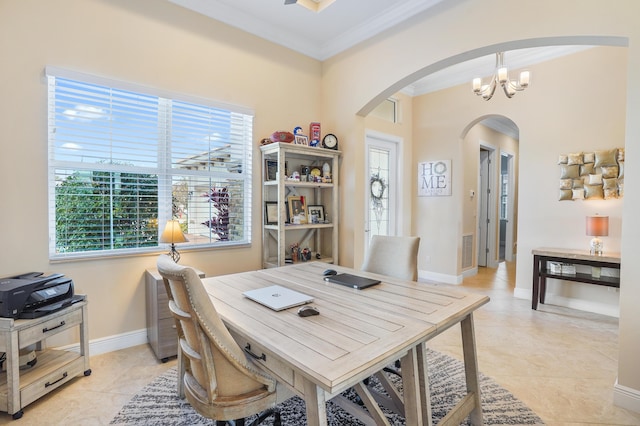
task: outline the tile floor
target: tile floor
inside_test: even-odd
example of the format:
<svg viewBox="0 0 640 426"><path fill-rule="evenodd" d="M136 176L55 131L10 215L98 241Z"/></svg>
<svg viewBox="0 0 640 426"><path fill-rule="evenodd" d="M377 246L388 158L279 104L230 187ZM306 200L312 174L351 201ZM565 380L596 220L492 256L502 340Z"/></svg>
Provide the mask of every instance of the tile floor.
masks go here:
<svg viewBox="0 0 640 426"><path fill-rule="evenodd" d="M489 376L508 389L535 411L549 426L580 425L640 425L640 415L614 406L612 400L617 371L618 319L547 305L543 306L537 311L530 310L530 301L512 298L516 265L502 262L498 269L481 268L477 276L465 279L462 286L469 291L490 295L492 301L474 314L480 371ZM175 358L164 364L156 360L147 344L106 354L91 357L92 376L75 379L55 392L26 407L22 419L15 421L14 425L106 425L126 402L145 385L175 363ZM429 346L442 352L461 358L460 328L453 328L431 341ZM14 422L7 413L0 413L0 425Z"/></svg>

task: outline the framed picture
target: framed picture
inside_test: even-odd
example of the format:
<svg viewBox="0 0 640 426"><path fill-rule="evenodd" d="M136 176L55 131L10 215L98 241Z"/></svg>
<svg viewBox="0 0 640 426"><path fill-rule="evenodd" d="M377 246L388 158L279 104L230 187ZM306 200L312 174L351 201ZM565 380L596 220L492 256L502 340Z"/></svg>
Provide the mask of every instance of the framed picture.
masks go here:
<svg viewBox="0 0 640 426"><path fill-rule="evenodd" d="M311 223L323 223L325 220L324 205L309 205L307 211L308 209L308 221Z"/></svg>
<svg viewBox="0 0 640 426"><path fill-rule="evenodd" d="M287 202L285 202L286 221L285 223L291 223L290 213L289 208L289 203Z"/></svg>
<svg viewBox="0 0 640 426"><path fill-rule="evenodd" d="M309 146L308 138L306 135L298 134L295 135L294 144Z"/></svg>
<svg viewBox="0 0 640 426"><path fill-rule="evenodd" d="M267 225L278 225L278 203L274 202L266 201L265 204L265 221Z"/></svg>
<svg viewBox="0 0 640 426"><path fill-rule="evenodd" d="M418 164L418 196L424 196L428 197L437 196L452 196L451 175L451 160L439 160L437 161L423 162ZM384 189L384 185L376 184L372 178L371 185L372 196L375 196L374 190L382 188L381 195Z"/></svg>
<svg viewBox="0 0 640 426"><path fill-rule="evenodd" d="M306 224L307 222L306 210L305 199L303 196L289 196L287 198L288 206L289 210L290 222L294 224Z"/></svg>
<svg viewBox="0 0 640 426"><path fill-rule="evenodd" d="M272 181L277 179L277 170L278 162L275 160L265 160L265 180L268 181Z"/></svg>

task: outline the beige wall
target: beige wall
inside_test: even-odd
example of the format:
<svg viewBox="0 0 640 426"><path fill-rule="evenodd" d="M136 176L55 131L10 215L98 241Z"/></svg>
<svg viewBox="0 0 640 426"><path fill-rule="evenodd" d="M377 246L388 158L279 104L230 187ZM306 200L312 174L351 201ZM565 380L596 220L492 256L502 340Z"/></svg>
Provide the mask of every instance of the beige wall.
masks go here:
<svg viewBox="0 0 640 426"><path fill-rule="evenodd" d="M254 135L255 142L253 171L257 179L254 185L253 245L246 248L192 252L182 251L181 263L192 265L211 275L254 269L261 267L261 208L259 178L261 169L258 141L276 130L287 130L319 119L321 63L163 1L143 0L60 0L55 2L35 0L0 0L0 55L3 59L0 82L0 142L3 154L0 158L0 227L4 248L0 269L0 277L34 270L62 272L73 279L78 293L88 293L90 340L103 338L146 328L143 271L155 265L155 256L101 259L50 264L48 258L46 84L42 74L45 66L50 65L248 107L255 110Z"/></svg>
<svg viewBox="0 0 640 426"><path fill-rule="evenodd" d="M634 221L640 202L640 175L634 167L640 155L637 142L640 138L640 31L637 20L640 15L640 2L633 0L618 1L615 8L606 0L525 1L487 0L448 2L399 28L394 29L323 63L323 120L336 122L336 131L342 135L344 156L342 178L362 186L362 163L355 148L361 142L364 129L361 117L381 100L422 76L456 62L501 50L561 43L578 43L629 46L620 50L622 69L608 66L596 70L593 62L578 71L591 77L588 85L576 87L573 83L578 76L572 73L560 79L557 72L571 65L560 63L554 71L533 70L533 84L529 91L510 100L498 96L486 104L470 94L466 104L439 104L430 106L443 119L435 124L435 118L427 117L432 126L414 119L414 145L413 162L446 155L456 164L461 164L460 138L465 125L488 113L503 114L520 126L520 177L517 278L518 288L530 288L530 249L540 245L564 245L567 240L583 233L574 219L588 214L583 209L597 204L567 203L558 210L555 193L556 179L551 166L542 166L554 161L556 150L593 149L602 145L626 145L625 202L609 201L606 208L612 217L612 237L606 241L610 249L621 248L623 268L621 273L619 385L640 391L640 372L636 367L635 354L640 353L640 313L632 301L640 299L640 286L635 285L635 277L640 276L640 264L634 242L640 238L640 226ZM422 241L421 248L433 251L437 245L445 255L430 259L434 269L455 275L459 253L457 246L462 227L460 175L454 170L454 196L435 200L432 206L426 206L419 200L414 203L413 222L416 233L437 242L431 247ZM341 215L341 245L359 252L358 242L363 240L356 225L363 217L356 208L362 199L342 197L342 211L351 213ZM619 99L611 108L603 108L602 99L613 95ZM441 226L432 230L422 221L433 221ZM351 259L341 253L341 260L350 265ZM513 19L515 10L527 11ZM640 410L639 397L635 396L636 409ZM479 22L497 24L477 26ZM591 104L593 111L584 110Z"/></svg>

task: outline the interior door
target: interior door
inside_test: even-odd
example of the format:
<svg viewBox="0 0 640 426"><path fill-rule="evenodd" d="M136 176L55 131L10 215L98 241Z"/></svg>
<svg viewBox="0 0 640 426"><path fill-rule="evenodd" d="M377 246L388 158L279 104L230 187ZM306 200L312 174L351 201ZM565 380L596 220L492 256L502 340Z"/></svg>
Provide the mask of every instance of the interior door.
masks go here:
<svg viewBox="0 0 640 426"><path fill-rule="evenodd" d="M397 197L398 143L390 137L386 139L383 135L377 136L367 135L366 144L366 172L367 190L365 198L365 242L364 246L366 251L369 245L369 241L373 235L397 235Z"/></svg>
<svg viewBox="0 0 640 426"><path fill-rule="evenodd" d="M498 201L496 197L499 192L494 189L498 184L495 166L499 162L496 158L496 149L489 146L481 144L480 150L479 181L479 211L478 215L479 219L478 226L478 266L484 266L494 268L498 267L498 251L497 247L498 243L499 222L497 208Z"/></svg>
<svg viewBox="0 0 640 426"><path fill-rule="evenodd" d="M489 244L488 243L489 215L488 206L489 208L488 197L490 191L489 184L489 170L490 160L489 151L481 148L480 151L479 178L479 188L478 192L479 196L478 221L478 266L486 267L488 263Z"/></svg>
<svg viewBox="0 0 640 426"><path fill-rule="evenodd" d="M500 225L499 248L499 260L513 261L513 226L514 220L513 197L513 155L506 153L501 153L500 208Z"/></svg>

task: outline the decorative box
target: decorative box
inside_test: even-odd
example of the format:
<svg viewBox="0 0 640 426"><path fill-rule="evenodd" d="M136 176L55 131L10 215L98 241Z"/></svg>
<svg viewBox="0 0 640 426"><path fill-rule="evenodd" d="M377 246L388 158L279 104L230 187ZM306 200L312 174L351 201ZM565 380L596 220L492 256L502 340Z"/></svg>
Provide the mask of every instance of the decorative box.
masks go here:
<svg viewBox="0 0 640 426"><path fill-rule="evenodd" d="M562 266L562 274L565 275L576 275L576 268L574 264L563 263Z"/></svg>
<svg viewBox="0 0 640 426"><path fill-rule="evenodd" d="M548 271L551 273L557 274L561 274L562 272L562 263L560 262L548 262Z"/></svg>

